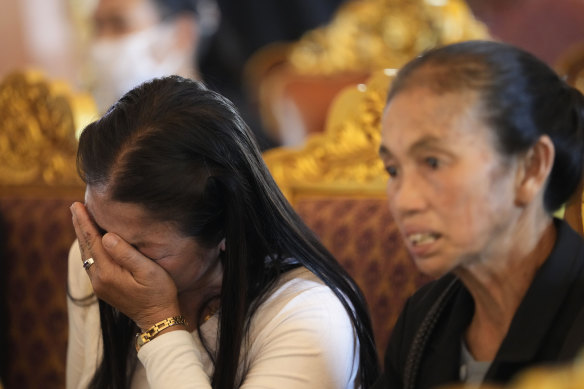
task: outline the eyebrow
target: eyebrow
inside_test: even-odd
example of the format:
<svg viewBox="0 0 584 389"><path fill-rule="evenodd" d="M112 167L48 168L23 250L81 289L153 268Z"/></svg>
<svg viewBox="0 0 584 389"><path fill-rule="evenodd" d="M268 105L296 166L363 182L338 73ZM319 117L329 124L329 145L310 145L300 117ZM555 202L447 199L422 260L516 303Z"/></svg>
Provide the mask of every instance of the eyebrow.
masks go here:
<svg viewBox="0 0 584 389"><path fill-rule="evenodd" d="M417 141L409 147L408 151L411 152L433 146L438 143L438 144L444 142L441 138L431 135L427 135ZM384 144L380 145L378 153L379 153L380 157L385 158L394 156L393 154Z"/></svg>
<svg viewBox="0 0 584 389"><path fill-rule="evenodd" d="M391 154L385 145L381 144L379 148L378 153L380 156L381 157L386 157L390 155L392 155Z"/></svg>
<svg viewBox="0 0 584 389"><path fill-rule="evenodd" d="M432 147L443 142L443 139L440 138L432 135L428 135L415 142L409 149L411 151L415 151L419 149L423 149L425 148Z"/></svg>

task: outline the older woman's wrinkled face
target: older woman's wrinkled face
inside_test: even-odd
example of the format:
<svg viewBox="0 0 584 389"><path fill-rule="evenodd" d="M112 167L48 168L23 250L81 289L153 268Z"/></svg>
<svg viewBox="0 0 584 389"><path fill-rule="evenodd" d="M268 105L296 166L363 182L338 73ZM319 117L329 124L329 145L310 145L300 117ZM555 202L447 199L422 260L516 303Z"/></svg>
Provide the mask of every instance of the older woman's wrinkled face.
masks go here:
<svg viewBox="0 0 584 389"><path fill-rule="evenodd" d="M387 186L390 209L406 241L407 246L420 270L432 276L439 276L458 267L478 261L484 261L497 254L504 241L509 238L507 228L515 210L515 188L514 160L501 156L495 147L494 134L487 124L482 121L481 108L478 97L475 92L454 92L439 95L425 87L414 87L398 93L387 106L382 121L382 140L380 155L390 176Z"/></svg>
<svg viewBox="0 0 584 389"><path fill-rule="evenodd" d="M88 185L86 192L86 207L96 225L103 233L111 232L116 234L133 246L144 255L164 268L174 281L179 293L202 290L217 283L218 268L220 268L219 251L219 246L211 249L201 246L195 238L183 235L174 223L168 222L163 222L153 219L141 205L120 202L109 199L108 192Z"/></svg>

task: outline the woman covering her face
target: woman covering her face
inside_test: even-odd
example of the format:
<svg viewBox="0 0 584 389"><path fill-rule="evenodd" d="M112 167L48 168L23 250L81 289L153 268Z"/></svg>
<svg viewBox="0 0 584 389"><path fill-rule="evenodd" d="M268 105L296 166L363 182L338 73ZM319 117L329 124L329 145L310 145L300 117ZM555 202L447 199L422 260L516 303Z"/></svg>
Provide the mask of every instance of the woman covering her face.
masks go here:
<svg viewBox="0 0 584 389"><path fill-rule="evenodd" d="M543 63L528 53L500 43L475 41L456 44L431 51L413 60L399 72L391 88L383 118L380 155L390 176L387 187L390 208L415 262L421 271L438 279L420 289L405 305L387 349L384 374L375 388L428 388L451 382L505 382L527 366L570 360L584 344L584 241L564 222L551 216L569 197L581 179L584 160L583 96L568 85Z"/></svg>
<svg viewBox="0 0 584 389"><path fill-rule="evenodd" d="M78 169L87 186L85 204L75 203L71 208L78 241L71 250L69 265L69 330L67 388L277 388L345 388L370 387L378 373L374 342L366 304L357 286L299 219L274 183L248 130L230 102L196 82L175 76L149 82L129 92L100 119L84 129L79 142Z"/></svg>

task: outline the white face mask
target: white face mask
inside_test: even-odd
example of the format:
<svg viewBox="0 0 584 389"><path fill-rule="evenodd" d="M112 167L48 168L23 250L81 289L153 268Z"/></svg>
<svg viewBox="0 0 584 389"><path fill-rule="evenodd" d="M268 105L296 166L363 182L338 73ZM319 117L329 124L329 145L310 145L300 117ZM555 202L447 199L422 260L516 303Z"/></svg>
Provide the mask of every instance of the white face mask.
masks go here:
<svg viewBox="0 0 584 389"><path fill-rule="evenodd" d="M126 92L145 81L158 77L174 74L178 74L186 77L190 76L191 53L180 53L173 49L172 43L173 35L171 30L172 26L164 25L157 25L147 29L127 35L121 38L100 40L93 43L90 54L94 78L93 94L100 112L104 112Z"/></svg>

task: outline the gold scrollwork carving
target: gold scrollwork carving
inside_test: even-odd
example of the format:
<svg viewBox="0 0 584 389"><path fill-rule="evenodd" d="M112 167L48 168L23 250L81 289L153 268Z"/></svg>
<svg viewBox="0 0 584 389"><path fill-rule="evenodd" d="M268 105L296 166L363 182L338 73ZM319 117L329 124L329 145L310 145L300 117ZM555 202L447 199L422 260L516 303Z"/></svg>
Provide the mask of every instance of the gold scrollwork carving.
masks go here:
<svg viewBox="0 0 584 389"><path fill-rule="evenodd" d="M366 84L350 87L339 94L333 103L327 119L327 126L324 133L311 136L303 148L297 149L282 147L265 152L264 158L274 178L288 199L294 203L295 190L310 191L320 191L333 188L345 192L367 195L373 193L382 194L387 178L378 155L381 117L387 91L394 72L390 69L374 73Z"/></svg>
<svg viewBox="0 0 584 389"><path fill-rule="evenodd" d="M0 81L0 157L0 186L20 186L24 185L51 186L63 185L80 186L81 184L76 172L75 159L77 145L76 132L96 116L96 110L91 97L84 95L74 95L64 83L54 81L50 82L40 73L31 71L11 73Z"/></svg>
<svg viewBox="0 0 584 389"><path fill-rule="evenodd" d="M338 11L328 25L308 32L292 48L289 55L290 62L299 74L311 74L326 75L347 72L358 72L375 70L385 68L398 68L419 53L434 46L470 39L486 39L488 35L486 27L474 18L464 0L358 0L346 2Z"/></svg>

